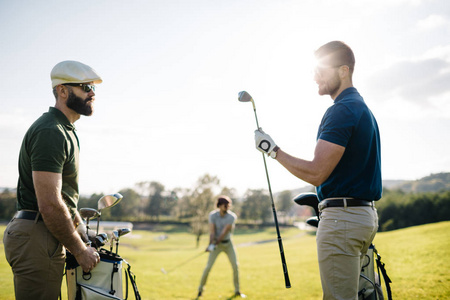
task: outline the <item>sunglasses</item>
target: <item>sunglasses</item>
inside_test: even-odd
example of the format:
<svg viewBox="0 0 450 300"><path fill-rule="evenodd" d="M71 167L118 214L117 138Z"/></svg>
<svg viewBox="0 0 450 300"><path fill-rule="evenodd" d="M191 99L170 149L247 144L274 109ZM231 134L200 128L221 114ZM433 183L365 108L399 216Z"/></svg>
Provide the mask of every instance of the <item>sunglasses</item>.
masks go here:
<svg viewBox="0 0 450 300"><path fill-rule="evenodd" d="M88 84L82 83L67 83L62 85L74 86L78 86L82 88L84 92L88 93L88 92L92 91L91 90L95 92L95 85Z"/></svg>

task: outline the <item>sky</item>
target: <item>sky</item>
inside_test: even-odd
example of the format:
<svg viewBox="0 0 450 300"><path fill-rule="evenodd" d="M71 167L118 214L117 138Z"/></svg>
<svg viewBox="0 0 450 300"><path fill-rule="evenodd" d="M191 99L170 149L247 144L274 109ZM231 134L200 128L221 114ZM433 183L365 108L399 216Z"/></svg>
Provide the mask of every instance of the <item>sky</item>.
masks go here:
<svg viewBox="0 0 450 300"><path fill-rule="evenodd" d="M167 188L193 188L198 178L206 174L217 176L221 184L243 194L248 189L268 189L262 155L254 146L255 117L251 104L238 102L238 93L245 89L255 101L259 124L285 152L304 159L312 160L319 123L323 114L333 103L329 96L319 96L313 78L314 50L332 40L343 40L354 50L356 61L353 82L376 117L380 128L382 147L382 179L416 180L433 173L450 172L450 3L446 0L277 0L195 0L175 0L17 1L0 0L0 187L15 187L18 179L17 162L21 142L28 127L55 102L51 89L50 72L54 65L63 60L76 60L92 66L104 80L96 89L95 113L89 117L82 116L75 124L80 142L80 194L113 193L144 181L158 181ZM274 160L267 158L267 165L273 192L301 188L308 184L292 175Z"/></svg>

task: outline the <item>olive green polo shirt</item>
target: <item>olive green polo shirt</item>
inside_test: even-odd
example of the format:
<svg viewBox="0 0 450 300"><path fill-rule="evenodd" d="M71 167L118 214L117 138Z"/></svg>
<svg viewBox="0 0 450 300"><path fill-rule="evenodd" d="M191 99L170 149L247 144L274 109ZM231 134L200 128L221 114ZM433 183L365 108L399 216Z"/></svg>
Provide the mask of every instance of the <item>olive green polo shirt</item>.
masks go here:
<svg viewBox="0 0 450 300"><path fill-rule="evenodd" d="M74 126L61 111L51 106L48 112L44 114L34 122L28 130L23 140L19 155L19 180L17 189L18 209L38 210L38 205L33 184L32 171L44 171L62 174L62 196L73 216L77 206L79 196L78 183L79 155L79 143Z"/></svg>

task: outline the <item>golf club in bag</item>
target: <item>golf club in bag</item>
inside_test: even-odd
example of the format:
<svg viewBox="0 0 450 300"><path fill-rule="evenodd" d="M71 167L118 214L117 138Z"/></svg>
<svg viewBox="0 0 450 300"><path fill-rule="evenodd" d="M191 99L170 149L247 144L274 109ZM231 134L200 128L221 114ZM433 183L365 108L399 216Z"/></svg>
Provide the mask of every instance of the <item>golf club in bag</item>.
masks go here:
<svg viewBox="0 0 450 300"><path fill-rule="evenodd" d="M128 279L134 291L135 299L140 300L141 298L135 280L135 276L131 271L131 267L117 252L119 237L130 232L129 228L120 229L118 233L111 238L111 246L116 240L116 253L112 253L112 245L111 251L101 248L107 243L108 239L107 234L98 232L99 226L99 221L102 209L111 207L120 202L123 197L119 193L103 196L98 202L98 209L80 208L80 215L86 222L87 233L89 240L88 245L96 248L100 256L100 261L94 269L87 273L83 271L72 254L67 251L66 256L66 275L68 300L78 300L85 299L89 300L98 299L117 299L119 300L128 299ZM97 217L97 231L96 233L89 228L89 220ZM125 271L125 287L123 287L123 268Z"/></svg>
<svg viewBox="0 0 450 300"><path fill-rule="evenodd" d="M276 228L279 248L282 264L284 274L285 282L285 288L290 288L291 287L284 251L278 223L276 210L273 198L270 181L265 157L263 152L262 154L268 185L269 192L271 200L273 215ZM241 91L238 95L238 100L241 102L252 102L255 117L256 121L257 129L260 129L259 125L254 101L250 94L245 91Z"/></svg>
<svg viewBox="0 0 450 300"><path fill-rule="evenodd" d="M381 257L373 244L371 244L363 260L360 276L358 294L358 300L383 300L384 298L380 280L382 275L385 282L388 300L392 300L392 296L390 286L391 281L385 269L385 264L381 261ZM307 219L306 223L314 227L318 227L320 221L318 205L319 203L316 193L301 193L294 198L293 200L296 204L309 206L313 208L316 215ZM375 270L374 261L377 265L377 273ZM376 254L376 259L373 258Z"/></svg>

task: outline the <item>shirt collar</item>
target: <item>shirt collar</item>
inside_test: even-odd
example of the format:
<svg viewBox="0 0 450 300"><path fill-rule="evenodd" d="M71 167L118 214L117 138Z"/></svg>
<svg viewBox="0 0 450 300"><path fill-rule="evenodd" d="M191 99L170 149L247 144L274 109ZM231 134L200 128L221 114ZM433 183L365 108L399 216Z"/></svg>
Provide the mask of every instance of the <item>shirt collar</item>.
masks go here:
<svg viewBox="0 0 450 300"><path fill-rule="evenodd" d="M336 103L341 100L346 96L352 93L357 93L357 89L353 87L350 87L341 92L338 96L334 101L334 103Z"/></svg>
<svg viewBox="0 0 450 300"><path fill-rule="evenodd" d="M61 124L67 128L69 130L71 130L75 131L76 130L75 126L71 123L70 122L63 112L62 112L58 109L54 107L50 107L49 109L49 113L53 114Z"/></svg>

